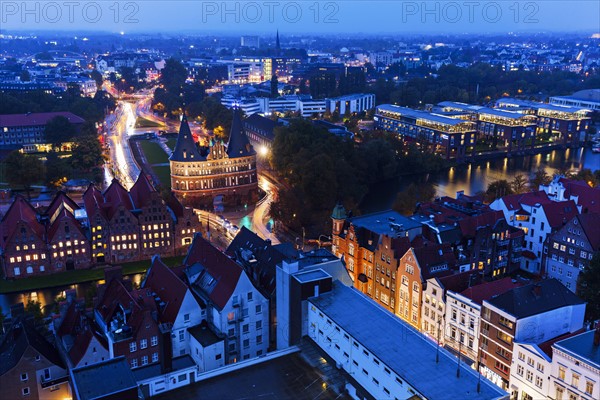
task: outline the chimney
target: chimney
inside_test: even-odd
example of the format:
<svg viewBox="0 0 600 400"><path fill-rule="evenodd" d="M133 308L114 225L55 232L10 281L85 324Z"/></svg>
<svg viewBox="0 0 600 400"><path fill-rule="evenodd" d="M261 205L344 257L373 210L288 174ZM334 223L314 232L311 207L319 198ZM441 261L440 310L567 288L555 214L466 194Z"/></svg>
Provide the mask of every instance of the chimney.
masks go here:
<svg viewBox="0 0 600 400"><path fill-rule="evenodd" d="M594 332L594 336L593 341L594 346L598 347L600 344L600 322L597 322L596 327Z"/></svg>

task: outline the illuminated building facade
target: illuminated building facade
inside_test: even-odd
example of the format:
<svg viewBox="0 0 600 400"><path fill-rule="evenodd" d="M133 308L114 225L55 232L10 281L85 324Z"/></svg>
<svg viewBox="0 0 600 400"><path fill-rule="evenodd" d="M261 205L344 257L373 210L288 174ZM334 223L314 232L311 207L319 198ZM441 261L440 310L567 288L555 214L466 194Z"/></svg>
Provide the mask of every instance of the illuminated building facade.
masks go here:
<svg viewBox="0 0 600 400"><path fill-rule="evenodd" d="M467 156L467 148L475 146L476 136L476 122L464 119L452 118L443 115L387 104L376 107L375 122L377 128L396 133L404 139L427 145L435 152L447 159L461 159Z"/></svg>
<svg viewBox="0 0 600 400"><path fill-rule="evenodd" d="M562 144L566 146L578 146L581 141L585 140L587 130L591 124L590 109L579 107L551 104L537 102L510 98L502 98L496 102L496 107L511 110L525 114L531 114L537 116L537 121L536 134L545 136L550 138L553 142Z"/></svg>
<svg viewBox="0 0 600 400"><path fill-rule="evenodd" d="M175 148L170 158L171 184L171 189L177 198L185 204L211 206L215 196L222 195L225 203L232 204L244 204L255 202L258 198L258 186L256 164L256 154L245 133L242 123L240 111L235 110L229 141L227 145L219 141L210 146L207 154L203 154L194 141L186 117L182 118L179 134Z"/></svg>

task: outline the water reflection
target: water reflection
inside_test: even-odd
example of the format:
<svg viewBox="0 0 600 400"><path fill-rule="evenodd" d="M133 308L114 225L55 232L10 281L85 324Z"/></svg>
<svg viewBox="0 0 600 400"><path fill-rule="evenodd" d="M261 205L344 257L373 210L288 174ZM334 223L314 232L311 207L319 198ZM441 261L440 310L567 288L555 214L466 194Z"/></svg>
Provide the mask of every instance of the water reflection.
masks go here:
<svg viewBox="0 0 600 400"><path fill-rule="evenodd" d="M43 311L47 314L58 297L65 297L67 290L74 289L78 298L84 298L87 291L94 285L99 284L103 284L105 280L101 280L94 282L89 282L78 284L60 287L44 289L30 292L15 293L0 295L0 306L6 315L10 310L10 307L19 303L27 304L29 300L35 301L40 303ZM139 286L142 282L144 274L137 274L124 277L124 279L130 279L134 287Z"/></svg>
<svg viewBox="0 0 600 400"><path fill-rule="evenodd" d="M391 207L397 193L412 183L419 183L430 182L434 187L438 196L455 196L456 192L464 190L466 194L474 194L480 191L484 191L491 182L501 179L511 180L515 175L520 174L527 176L533 175L540 168L545 168L548 174L552 174L562 169L575 170L586 168L593 170L600 169L600 155L591 153L591 149L579 149L555 150L549 153L522 157L500 158L488 161L460 166L435 174L426 174L403 177L398 181L387 182L383 185L378 185L377 190L368 194L361 205L362 212L373 212Z"/></svg>

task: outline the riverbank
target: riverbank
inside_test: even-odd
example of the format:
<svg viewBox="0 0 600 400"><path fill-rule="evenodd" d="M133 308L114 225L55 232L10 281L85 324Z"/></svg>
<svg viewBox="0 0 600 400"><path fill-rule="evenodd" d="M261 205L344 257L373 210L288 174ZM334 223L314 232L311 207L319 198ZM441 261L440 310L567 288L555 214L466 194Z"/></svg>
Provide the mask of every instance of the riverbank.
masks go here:
<svg viewBox="0 0 600 400"><path fill-rule="evenodd" d="M39 276L16 280L0 280L0 294L16 293L50 288L54 287L65 286L95 281L104 279L104 268L95 268L87 270L76 270L44 276ZM123 275L131 275L146 272L150 265L151 260L145 260L122 264L123 271ZM180 266L185 256L177 256L175 257L162 258L163 262L170 267Z"/></svg>

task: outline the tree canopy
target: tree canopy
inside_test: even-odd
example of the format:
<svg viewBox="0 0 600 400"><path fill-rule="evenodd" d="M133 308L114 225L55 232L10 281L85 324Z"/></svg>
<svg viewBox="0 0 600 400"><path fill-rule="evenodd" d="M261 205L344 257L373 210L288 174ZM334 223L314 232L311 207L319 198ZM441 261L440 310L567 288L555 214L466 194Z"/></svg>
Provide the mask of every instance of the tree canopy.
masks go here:
<svg viewBox="0 0 600 400"><path fill-rule="evenodd" d="M9 185L13 188L22 187L29 197L33 185L42 182L45 175L45 169L44 165L37 157L29 155L25 155L18 151L12 151L4 161L6 168L6 174Z"/></svg>
<svg viewBox="0 0 600 400"><path fill-rule="evenodd" d="M600 319L600 252L596 252L593 257L589 265L581 271L578 277L578 293L581 298L587 302L586 311L586 319L589 321Z"/></svg>
<svg viewBox="0 0 600 400"><path fill-rule="evenodd" d="M77 132L75 127L66 117L62 116L57 116L49 120L45 127L45 137L47 142L51 144L55 147L60 147L63 143L71 141L75 136Z"/></svg>

